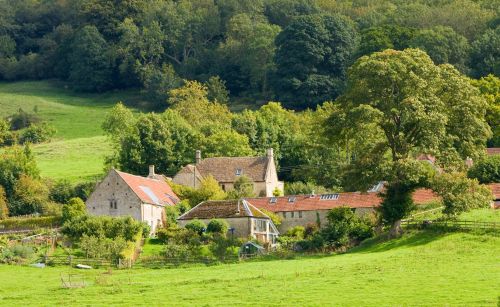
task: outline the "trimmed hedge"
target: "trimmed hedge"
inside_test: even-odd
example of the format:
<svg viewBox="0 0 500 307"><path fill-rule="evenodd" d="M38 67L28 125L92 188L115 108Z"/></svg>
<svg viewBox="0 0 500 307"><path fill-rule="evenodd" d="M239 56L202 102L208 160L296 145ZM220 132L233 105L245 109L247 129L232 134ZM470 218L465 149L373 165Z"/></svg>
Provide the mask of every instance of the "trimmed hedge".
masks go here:
<svg viewBox="0 0 500 307"><path fill-rule="evenodd" d="M44 217L20 218L9 218L4 220L0 220L0 230L15 230L34 229L45 228L58 227L62 225L62 218L59 216L42 216Z"/></svg>

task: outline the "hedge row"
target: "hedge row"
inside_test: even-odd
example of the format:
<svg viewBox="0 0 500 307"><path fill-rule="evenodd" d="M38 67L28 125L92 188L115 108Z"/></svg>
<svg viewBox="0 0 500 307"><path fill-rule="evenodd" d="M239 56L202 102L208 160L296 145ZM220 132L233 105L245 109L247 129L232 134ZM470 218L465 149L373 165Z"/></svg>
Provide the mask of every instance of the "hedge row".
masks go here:
<svg viewBox="0 0 500 307"><path fill-rule="evenodd" d="M0 230L17 230L32 229L45 228L58 227L62 225L62 218L59 216L42 216L44 217L20 218L11 218L3 220L0 220Z"/></svg>

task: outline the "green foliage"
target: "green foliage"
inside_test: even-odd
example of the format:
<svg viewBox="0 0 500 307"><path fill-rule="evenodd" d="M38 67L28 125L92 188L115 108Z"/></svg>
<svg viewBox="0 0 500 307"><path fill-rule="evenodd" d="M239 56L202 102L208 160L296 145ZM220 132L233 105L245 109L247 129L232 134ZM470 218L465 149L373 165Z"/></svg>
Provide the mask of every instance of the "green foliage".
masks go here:
<svg viewBox="0 0 500 307"><path fill-rule="evenodd" d="M441 197L444 206L443 213L449 216L456 216L461 213L470 211L471 209L486 208L489 206L493 198L490 189L486 186L480 185L476 179L470 179L461 173L444 173L435 177L433 181L433 190Z"/></svg>
<svg viewBox="0 0 500 307"><path fill-rule="evenodd" d="M62 220L60 216L42 216L44 217L22 218L10 218L0 221L1 228L7 230L26 229L30 229L53 228L62 225Z"/></svg>
<svg viewBox="0 0 500 307"><path fill-rule="evenodd" d="M119 164L124 171L140 174L147 175L147 165L155 165L159 171L169 174L173 174L182 166L189 162L187 152L191 147L197 138L195 132L176 112L169 110L163 114L151 113L140 117L132 128L130 133L124 135L119 146L118 159Z"/></svg>
<svg viewBox="0 0 500 307"><path fill-rule="evenodd" d="M468 60L469 44L466 38L458 34L451 27L445 27L440 26L430 29L422 30L417 32L409 44L412 48L420 48L426 52L436 64L450 63L462 72L466 72L466 63Z"/></svg>
<svg viewBox="0 0 500 307"><path fill-rule="evenodd" d="M471 68L475 77L483 77L492 74L498 76L500 75L500 52L497 47L500 43L500 25L494 29L489 29L472 44L472 49L470 57Z"/></svg>
<svg viewBox="0 0 500 307"><path fill-rule="evenodd" d="M1 185L0 188L0 220L3 220L7 218L9 214L7 199L6 197L4 188Z"/></svg>
<svg viewBox="0 0 500 307"><path fill-rule="evenodd" d="M67 203L72 197L76 196L76 192L75 189L71 183L67 180L61 180L57 181L51 185L49 185L49 197L52 201L63 204Z"/></svg>
<svg viewBox="0 0 500 307"><path fill-rule="evenodd" d="M472 179L476 179L482 184L491 183L495 183L500 182L500 155L492 155L494 156L489 156L484 159L477 162L468 170L467 176Z"/></svg>
<svg viewBox="0 0 500 307"><path fill-rule="evenodd" d="M32 214L39 214L46 213L46 208L49 203L49 191L46 185L41 181L25 175L21 175L14 188L12 200L9 203L10 206L9 211L12 216Z"/></svg>
<svg viewBox="0 0 500 307"><path fill-rule="evenodd" d="M365 189L380 180L389 180L388 191L384 196L383 219L389 223L395 223L409 214L411 207L411 191L420 186L426 186L434 170L414 160L414 156L424 153L432 153L437 157L438 163L447 170L464 168L463 160L467 157L480 157L484 149L483 145L491 133L484 119L486 104L475 88L471 86L468 80L449 65L436 66L424 52L413 49L402 51L387 50L358 60L350 70L347 93L341 98L343 110L331 116L330 121L333 125L333 134L344 134L348 137L356 132L334 123L339 117L351 120L361 129L357 133L367 128L377 133L370 138L365 137L362 144L369 146L356 153L356 158L348 168L357 188ZM397 87L397 91L389 90Z"/></svg>
<svg viewBox="0 0 500 307"><path fill-rule="evenodd" d="M111 238L91 236L84 235L80 238L79 246L85 254L87 258L111 259L115 260L119 258L122 252L127 246L127 242L121 237Z"/></svg>
<svg viewBox="0 0 500 307"><path fill-rule="evenodd" d="M229 102L229 92L226 87L226 82L223 80L218 76L211 76L206 83L207 89L208 90L207 94L207 98L211 101L220 103L224 104L228 104Z"/></svg>
<svg viewBox="0 0 500 307"><path fill-rule="evenodd" d="M108 53L108 45L106 41L95 26L91 25L86 25L75 34L75 38L71 44L72 52L69 58L70 71L69 80L73 83L75 88L82 91L97 92L103 91L111 87L111 81L112 73L111 62Z"/></svg>
<svg viewBox="0 0 500 307"><path fill-rule="evenodd" d="M126 241L134 241L136 236L141 233L143 228L142 223L139 222L130 217L115 218L106 216L95 216L81 215L75 218L65 221L61 230L62 233L67 236L76 241L78 241L85 235L91 237L91 236L98 237L103 237L111 239L122 238Z"/></svg>
<svg viewBox="0 0 500 307"><path fill-rule="evenodd" d="M205 231L207 226L201 221L196 219L195 219L185 225L185 228L201 236Z"/></svg>
<svg viewBox="0 0 500 307"><path fill-rule="evenodd" d="M349 207L338 207L340 208L335 208L329 211L327 217L328 222L324 229L321 232L324 239L327 243L335 247L340 247L349 245L353 241L361 241L374 235L373 226L366 221L357 216Z"/></svg>
<svg viewBox="0 0 500 307"><path fill-rule="evenodd" d="M323 186L319 186L309 182L306 183L298 181L296 182L285 182L285 189L284 194L287 195L297 195L318 194L323 194L327 192L327 190Z"/></svg>
<svg viewBox="0 0 500 307"><path fill-rule="evenodd" d="M30 143L35 144L44 142L48 141L55 135L57 131L52 125L45 123L40 123L42 124L32 125L25 129L20 133L19 140L20 144Z"/></svg>
<svg viewBox="0 0 500 307"><path fill-rule="evenodd" d="M253 197L255 196L254 191L254 184L249 177L243 174L239 177L236 180L233 185L233 190L229 191L227 195L228 199L237 199L249 197Z"/></svg>
<svg viewBox="0 0 500 307"><path fill-rule="evenodd" d="M75 219L85 215L86 213L86 207L84 202L79 198L71 198L67 203L63 205L62 210L62 215L63 221L67 221Z"/></svg>
<svg viewBox="0 0 500 307"><path fill-rule="evenodd" d="M8 120L10 124L10 129L13 130L19 130L30 127L31 126L40 123L41 121L40 117L38 115L26 112L23 109L19 108L18 112L8 117Z"/></svg>
<svg viewBox="0 0 500 307"><path fill-rule="evenodd" d="M152 65L148 65L143 67L141 71L141 77L145 91L150 100L152 100L156 105L160 106L166 102L169 96L168 93L173 89L177 88L181 86L183 82L181 78L177 75L172 65L163 64L163 66L159 69Z"/></svg>
<svg viewBox="0 0 500 307"><path fill-rule="evenodd" d="M500 147L500 78L499 78L491 74L478 80L472 80L472 84L478 88L488 104L486 115L486 120L491 129L493 133L492 138L488 141L488 145L494 147Z"/></svg>
<svg viewBox="0 0 500 307"><path fill-rule="evenodd" d="M217 234L221 235L225 237L229 227L229 225L225 220L217 219L211 219L206 228L206 232L209 233Z"/></svg>
<svg viewBox="0 0 500 307"><path fill-rule="evenodd" d="M358 43L358 36L354 26L348 18L338 15L333 16L325 15L311 15L297 18L279 34L276 40L277 49L275 59L277 70L277 79L275 83L275 89L281 101L297 108L307 108L322 102L334 99L342 92L347 68L351 62Z"/></svg>

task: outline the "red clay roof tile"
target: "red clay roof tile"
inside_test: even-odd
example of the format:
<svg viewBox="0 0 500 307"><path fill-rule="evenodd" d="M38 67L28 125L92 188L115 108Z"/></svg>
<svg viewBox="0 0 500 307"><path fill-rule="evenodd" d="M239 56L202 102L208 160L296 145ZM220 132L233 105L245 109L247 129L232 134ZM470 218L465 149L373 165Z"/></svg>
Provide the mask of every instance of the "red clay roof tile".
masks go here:
<svg viewBox="0 0 500 307"><path fill-rule="evenodd" d="M155 179L138 176L115 170L118 174L125 182L143 202L151 204L170 205L174 205L180 200L177 196L166 181L162 179Z"/></svg>

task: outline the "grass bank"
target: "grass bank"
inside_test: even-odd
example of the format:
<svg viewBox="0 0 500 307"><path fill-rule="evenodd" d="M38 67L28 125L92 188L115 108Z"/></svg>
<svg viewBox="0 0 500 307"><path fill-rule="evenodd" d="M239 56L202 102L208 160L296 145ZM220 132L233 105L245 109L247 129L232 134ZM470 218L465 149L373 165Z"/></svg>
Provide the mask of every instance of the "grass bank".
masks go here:
<svg viewBox="0 0 500 307"><path fill-rule="evenodd" d="M20 108L28 112L32 112L36 109L39 116L44 120L50 123L58 130L54 140L49 143L36 145L33 149L43 177L58 179L68 179L75 182L89 179L102 173L103 167L103 158L111 152L110 144L103 135L101 125L107 112L119 101L135 105L140 104L140 94L134 91L112 92L101 94L90 94L76 93L66 88L61 84L48 81L33 81L29 82L0 83L0 118L13 114Z"/></svg>
<svg viewBox="0 0 500 307"><path fill-rule="evenodd" d="M359 306L414 306L418 305L455 306L495 306L498 302L500 275L500 237L492 234L456 233L443 233L429 231L410 233L399 239L382 243L372 242L359 247L347 254L324 257L310 257L291 260L254 262L208 267L204 266L180 269L138 269L114 271L111 275L104 270L79 271L61 267L40 269L14 266L0 266L0 280L9 280L0 289L0 305L8 306L19 305L120 305L125 306L198 305L216 306L225 305L321 306L326 305ZM61 274L81 274L88 284L84 289L61 289Z"/></svg>

